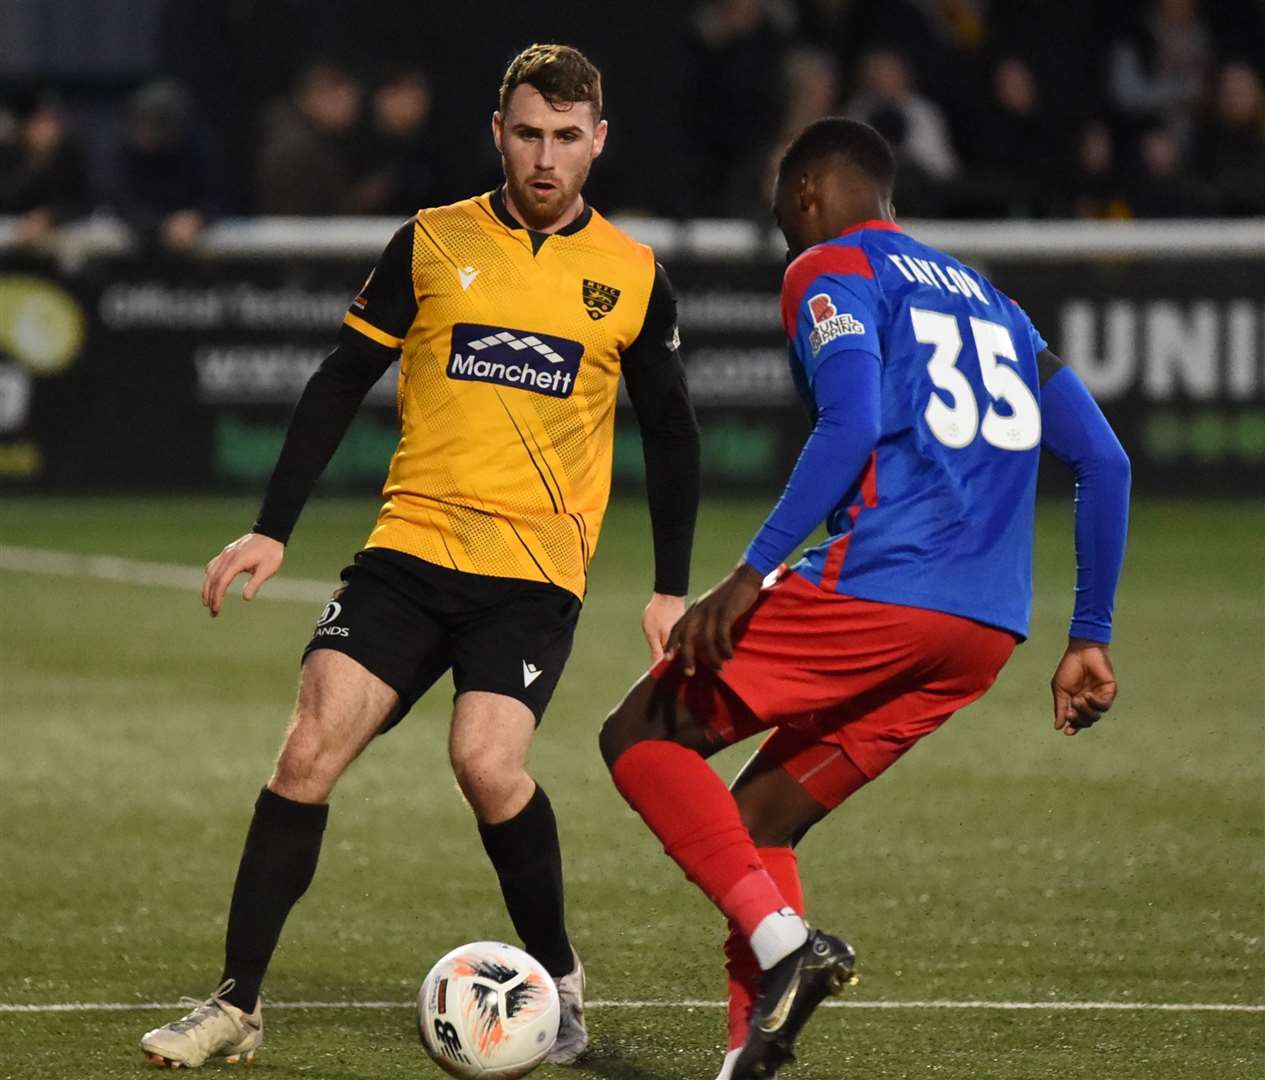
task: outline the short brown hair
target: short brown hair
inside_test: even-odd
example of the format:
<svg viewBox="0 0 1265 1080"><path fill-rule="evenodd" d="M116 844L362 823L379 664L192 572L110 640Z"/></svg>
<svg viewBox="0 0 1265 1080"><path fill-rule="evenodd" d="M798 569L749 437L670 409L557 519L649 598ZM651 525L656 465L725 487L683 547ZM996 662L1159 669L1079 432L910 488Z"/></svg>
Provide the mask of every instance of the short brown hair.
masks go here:
<svg viewBox="0 0 1265 1080"><path fill-rule="evenodd" d="M520 85L526 84L535 88L554 109L565 103L586 102L591 103L597 118L601 118L603 110L601 75L597 68L578 50L565 44L531 44L513 59L506 70L500 89L499 108L504 113L511 93Z"/></svg>

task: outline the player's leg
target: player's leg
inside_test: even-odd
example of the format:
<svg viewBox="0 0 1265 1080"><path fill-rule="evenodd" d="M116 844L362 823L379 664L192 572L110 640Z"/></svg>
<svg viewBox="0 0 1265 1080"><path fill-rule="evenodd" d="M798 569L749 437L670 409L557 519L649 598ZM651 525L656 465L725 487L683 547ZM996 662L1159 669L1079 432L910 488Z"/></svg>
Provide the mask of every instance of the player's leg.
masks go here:
<svg viewBox="0 0 1265 1080"><path fill-rule="evenodd" d="M217 991L185 1018L146 1034L141 1043L150 1061L195 1066L212 1056L249 1056L263 1036L258 990L289 912L304 893L315 871L328 812L327 800L337 780L375 734L394 721L447 666L441 627L422 617L383 579L365 571L358 555L357 564L342 572L346 585L326 607L305 652L297 705L271 777L258 797L242 855L230 905L224 971Z"/></svg>
<svg viewBox="0 0 1265 1080"><path fill-rule="evenodd" d="M812 735L786 728L775 730L745 765L730 787L761 860L788 902L801 915L806 910L795 847L808 831L869 780L833 742L818 740ZM736 1060L748 1037L751 1013L760 992L761 970L741 930L731 922L724 948L728 985L728 1049L717 1080L730 1080Z"/></svg>
<svg viewBox="0 0 1265 1080"><path fill-rule="evenodd" d="M326 649L310 653L304 663L296 709L271 777L257 799L239 866L229 910L225 965L218 990L184 1019L147 1033L141 1044L153 1064L202 1065L211 1055L250 1059L262 1040L262 1019L258 991L288 915L309 885L316 869L328 812L327 800L339 777L373 737L399 701L396 692L350 657Z"/></svg>
<svg viewBox="0 0 1265 1080"><path fill-rule="evenodd" d="M558 1038L547 1059L553 1063L572 1063L587 1049L588 1038L583 1009L584 970L567 934L561 850L553 807L545 790L526 770L529 745L568 659L580 604L574 596L552 586L493 579L468 584L480 613L453 626L454 681L458 690L450 738L450 756L455 776L477 819L481 840L497 875L509 916L527 951L542 963L558 985L562 1012Z"/></svg>

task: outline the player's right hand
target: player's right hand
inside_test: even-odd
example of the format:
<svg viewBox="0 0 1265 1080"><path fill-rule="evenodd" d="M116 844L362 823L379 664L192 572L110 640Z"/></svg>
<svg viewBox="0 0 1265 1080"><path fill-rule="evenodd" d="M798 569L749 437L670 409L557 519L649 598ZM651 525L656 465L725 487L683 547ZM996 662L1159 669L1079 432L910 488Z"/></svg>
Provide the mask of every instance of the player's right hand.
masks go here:
<svg viewBox="0 0 1265 1080"><path fill-rule="evenodd" d="M247 573L251 576L242 590L243 599L251 601L266 581L278 571L284 558L285 545L270 537L256 533L248 533L229 544L207 564L201 594L201 601L213 618L218 616L228 589L238 574Z"/></svg>
<svg viewBox="0 0 1265 1080"><path fill-rule="evenodd" d="M1113 705L1118 688L1106 645L1082 639L1071 639L1051 681L1054 710L1054 727L1068 735L1075 735L1080 729L1092 726Z"/></svg>

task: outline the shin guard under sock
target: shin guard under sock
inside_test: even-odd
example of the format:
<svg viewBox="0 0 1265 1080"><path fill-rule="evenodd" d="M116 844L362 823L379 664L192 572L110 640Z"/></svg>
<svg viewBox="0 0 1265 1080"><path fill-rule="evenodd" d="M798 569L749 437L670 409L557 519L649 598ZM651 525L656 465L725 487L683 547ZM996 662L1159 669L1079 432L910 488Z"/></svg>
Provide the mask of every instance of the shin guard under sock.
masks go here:
<svg viewBox="0 0 1265 1080"><path fill-rule="evenodd" d="M561 856L556 820L550 801L538 784L532 798L516 816L504 822L491 825L480 824L479 831L485 849L495 869L511 920L528 953L538 959L555 979L571 972L574 966L572 949L565 927L565 911Z"/></svg>
<svg viewBox="0 0 1265 1080"><path fill-rule="evenodd" d="M226 961L221 981L232 978L236 985L224 996L228 1002L247 1012L253 1012L262 982L289 912L308 887L315 873L329 806L297 803L264 787L258 798L239 866L231 902L226 939Z"/></svg>

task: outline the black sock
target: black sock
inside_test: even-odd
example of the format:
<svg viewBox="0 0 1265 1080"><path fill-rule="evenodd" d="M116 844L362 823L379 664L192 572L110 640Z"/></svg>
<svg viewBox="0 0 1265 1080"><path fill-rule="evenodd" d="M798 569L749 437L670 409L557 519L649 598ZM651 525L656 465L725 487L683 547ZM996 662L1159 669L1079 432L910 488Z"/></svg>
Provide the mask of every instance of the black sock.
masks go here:
<svg viewBox="0 0 1265 1080"><path fill-rule="evenodd" d="M509 915L528 953L540 961L554 979L570 973L575 964L565 925L561 855L555 816L543 788L537 786L532 798L518 815L502 823L478 826L484 847L496 871Z"/></svg>
<svg viewBox="0 0 1265 1080"><path fill-rule="evenodd" d="M224 999L247 1012L254 1010L262 981L289 912L308 887L315 873L329 806L298 803L264 788L258 797L238 871L231 902L226 939L226 963L221 981L232 978L236 984Z"/></svg>

